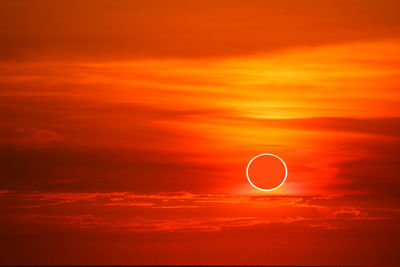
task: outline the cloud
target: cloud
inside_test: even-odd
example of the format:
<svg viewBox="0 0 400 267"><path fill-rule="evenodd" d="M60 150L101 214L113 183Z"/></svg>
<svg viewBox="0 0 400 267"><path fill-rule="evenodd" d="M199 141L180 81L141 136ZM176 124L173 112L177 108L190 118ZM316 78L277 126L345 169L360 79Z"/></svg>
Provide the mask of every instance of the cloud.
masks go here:
<svg viewBox="0 0 400 267"><path fill-rule="evenodd" d="M355 218L359 216L360 216L361 212L359 210L351 209L345 210L347 209L344 209L334 212L335 218Z"/></svg>
<svg viewBox="0 0 400 267"><path fill-rule="evenodd" d="M45 0L35 5L25 2L3 1L1 11L2 24L0 58L4 60L39 59L52 60L56 59L73 60L125 60L141 58L180 58L233 57L255 53L263 53L281 49L382 38L398 37L400 23L396 12L398 5L397 1L387 0L379 3L354 1L310 1L299 3L295 1L249 1L245 3L236 1L174 1L164 4L158 1L121 1L117 4L111 1L96 1L87 0L58 3Z"/></svg>
<svg viewBox="0 0 400 267"><path fill-rule="evenodd" d="M38 129L34 128L28 129L21 128L16 130L14 136L11 140L4 140L3 142L6 144L13 144L23 146L32 146L37 148L44 147L54 142L62 140L63 138L61 135L55 132L48 129Z"/></svg>
<svg viewBox="0 0 400 267"><path fill-rule="evenodd" d="M165 219L161 220L140 218L126 222L120 220L116 222L108 222L91 215L71 216L26 216L42 224L23 224L12 222L16 225L25 226L22 231L1 232L0 236L10 238L6 246L1 243L4 247L2 260L5 264L13 259L7 254L27 256L18 258L21 264L28 259L35 262L55 264L67 256L72 263L81 263L86 258L85 264L107 263L113 261L113 256L117 256L121 263L139 264L148 263L151 254L151 263L182 264L186 261L205 264L202 258L207 256L207 262L215 264L254 263L265 261L271 264L283 263L289 265L301 260L310 265L316 265L322 261L333 265L342 264L351 265L355 263L372 264L384 262L386 266L395 266L397 257L396 243L399 237L398 221L380 220L376 221L339 219L329 220L312 219L308 220L296 220L284 222L271 222L260 220L254 225L251 218L214 218L210 220L206 218L192 219L177 218L173 220ZM56 256L55 258L43 257L41 250ZM37 242L32 251L22 252ZM108 253L98 254L98 250L107 249ZM214 228L218 229L218 225L225 225L219 230L210 230ZM182 247L189 249L182 253ZM3 223L3 229L9 228ZM72 250L64 250L68 246ZM129 231L135 228L139 231ZM290 251L290 257L286 256Z"/></svg>
<svg viewBox="0 0 400 267"><path fill-rule="evenodd" d="M255 119L249 118L249 120L263 125L269 128L281 128L296 129L310 131L331 131L341 133L341 132L377 135L385 135L397 137L400 137L400 127L397 126L400 124L400 118L395 117L387 118L351 118L327 117L325 118L317 118L283 119Z"/></svg>
<svg viewBox="0 0 400 267"><path fill-rule="evenodd" d="M337 177L344 180L346 182L334 186L343 190L349 189L355 192L367 192L372 195L376 194L392 198L397 198L399 195L399 188L398 171L397 167L400 163L399 158L400 144L398 140L378 140L368 143L357 143L357 146L365 151L364 156L359 158L342 162L337 164L338 172Z"/></svg>
<svg viewBox="0 0 400 267"><path fill-rule="evenodd" d="M0 221L1 228L0 235L6 242L0 242L2 253L6 252L2 258L3 263L16 262L7 255L22 255L22 248L41 248L31 255L31 250L27 250L19 262L24 263L27 258L35 262L56 264L65 254L65 247L71 247L73 253L69 256L70 262L82 263L82 248L88 264L96 264L99 257L103 263L113 260L106 256L88 257L88 255L97 254L97 244L101 244L101 248L119 257L121 263L140 264L148 262L148 256L156 253L151 263L166 262L172 264L183 263L182 259L203 263L196 255L200 253L216 264L231 262L233 251L240 251L242 256L234 257L236 263L249 263L249 258L256 262L282 263L282 258L289 250L291 255L285 264L293 264L306 255L305 264L317 264L322 260L331 264L372 263L384 256L386 262L390 267L396 260L395 245L399 237L398 227L399 213L397 207L381 210L379 216L364 196L317 195L313 196L275 196L196 194L185 192L170 192L154 194L139 194L131 192L89 193L10 192L3 193L0 209L3 215ZM47 257L41 258L44 252L59 256L53 261ZM36 247L32 245L33 240L41 240ZM182 247L189 248L182 256ZM307 249L302 247L306 241ZM336 261L339 254L340 262ZM196 254L191 254L195 248Z"/></svg>

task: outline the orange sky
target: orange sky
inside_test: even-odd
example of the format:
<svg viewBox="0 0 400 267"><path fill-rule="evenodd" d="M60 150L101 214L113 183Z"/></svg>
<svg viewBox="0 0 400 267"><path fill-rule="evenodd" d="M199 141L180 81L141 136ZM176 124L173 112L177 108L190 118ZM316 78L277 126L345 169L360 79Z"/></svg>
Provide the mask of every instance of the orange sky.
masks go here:
<svg viewBox="0 0 400 267"><path fill-rule="evenodd" d="M400 159L400 32L399 5L397 1L43 1L0 1L0 203L0 264L218 264L297 265L398 265L400 209L399 173ZM287 163L288 177L283 187L271 192L258 191L248 183L245 173L248 160L261 153L275 153Z"/></svg>

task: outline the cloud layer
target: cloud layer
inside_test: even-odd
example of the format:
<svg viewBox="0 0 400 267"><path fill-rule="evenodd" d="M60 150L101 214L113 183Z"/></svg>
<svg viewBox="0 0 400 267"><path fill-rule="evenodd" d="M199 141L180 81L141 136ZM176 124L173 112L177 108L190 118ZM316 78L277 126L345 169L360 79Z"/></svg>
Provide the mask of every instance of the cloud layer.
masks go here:
<svg viewBox="0 0 400 267"><path fill-rule="evenodd" d="M400 75L398 2L393 1L302 1L253 1L247 2L227 1L141 1L71 1L65 2L41 1L33 6L30 2L2 1L0 11L0 213L0 264L155 264L374 265L397 266L399 230L400 98L398 82ZM279 155L288 165L288 178L284 186L266 195L249 186L245 176L246 163L255 155L268 152Z"/></svg>

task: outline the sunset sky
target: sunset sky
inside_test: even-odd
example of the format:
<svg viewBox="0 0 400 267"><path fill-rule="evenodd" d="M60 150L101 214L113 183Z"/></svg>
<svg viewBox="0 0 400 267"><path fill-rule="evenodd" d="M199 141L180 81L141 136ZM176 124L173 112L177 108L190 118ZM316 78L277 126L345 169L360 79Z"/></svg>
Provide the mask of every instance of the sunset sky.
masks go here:
<svg viewBox="0 0 400 267"><path fill-rule="evenodd" d="M0 0L0 264L221 264L294 265L366 265L399 266L400 245L400 2L395 0L265 1L153 0L139 1L117 0L49 1ZM288 173L286 183L276 190L265 192L253 188L246 179L246 165L253 157L262 153L275 153L286 162Z"/></svg>

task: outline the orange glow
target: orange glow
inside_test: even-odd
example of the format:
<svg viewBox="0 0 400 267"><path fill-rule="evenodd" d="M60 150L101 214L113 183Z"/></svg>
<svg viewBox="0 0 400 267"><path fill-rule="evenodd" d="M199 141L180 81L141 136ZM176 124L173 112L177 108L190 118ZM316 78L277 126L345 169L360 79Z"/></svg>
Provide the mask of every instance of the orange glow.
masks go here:
<svg viewBox="0 0 400 267"><path fill-rule="evenodd" d="M31 2L5 0L0 3L0 189L0 265L188 264L281 265L353 265L398 266L399 239L400 93L400 32L399 1L329 1L252 1L190 1L170 0L166 1L84 0ZM250 186L246 176L246 168L250 159L263 153L278 155L287 164L288 176L284 184L272 191L262 191ZM273 188L282 182L283 165L276 165L275 172L269 163L250 170L251 180L262 188Z"/></svg>

